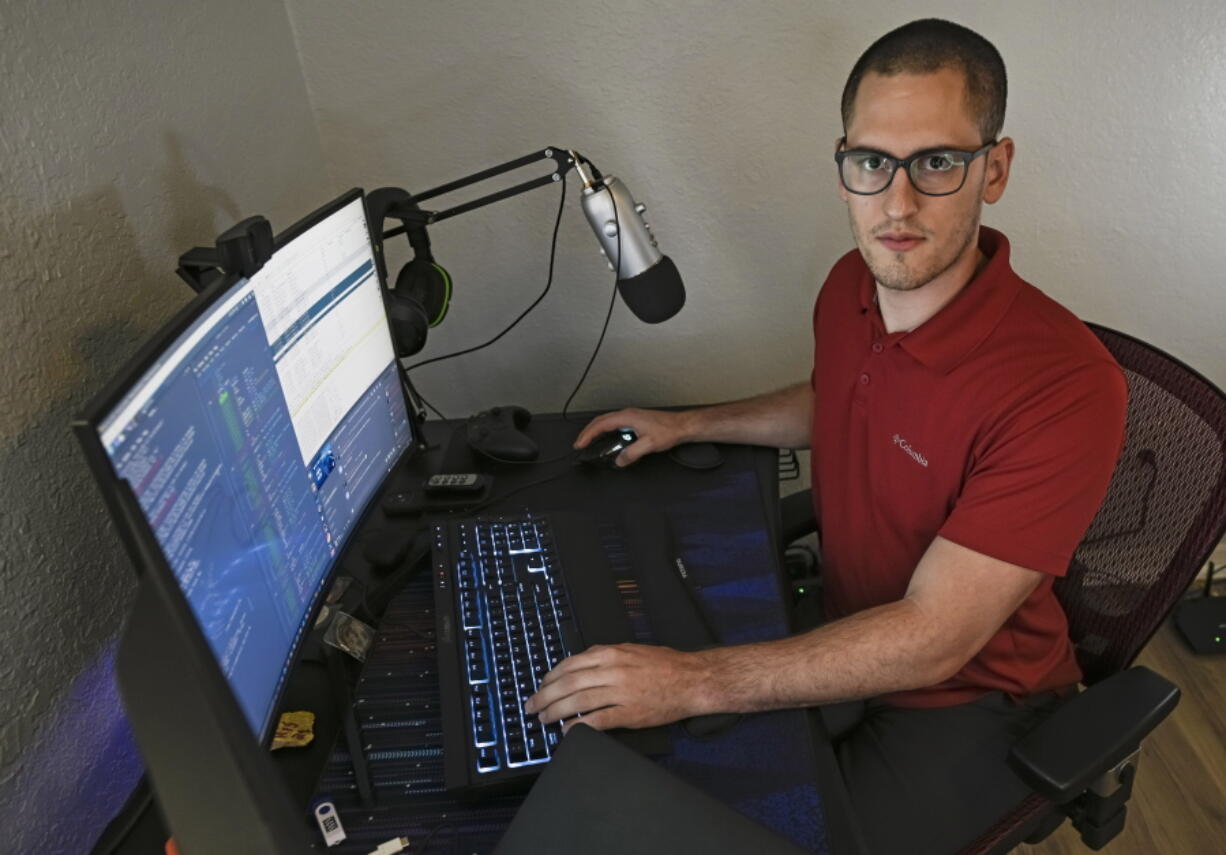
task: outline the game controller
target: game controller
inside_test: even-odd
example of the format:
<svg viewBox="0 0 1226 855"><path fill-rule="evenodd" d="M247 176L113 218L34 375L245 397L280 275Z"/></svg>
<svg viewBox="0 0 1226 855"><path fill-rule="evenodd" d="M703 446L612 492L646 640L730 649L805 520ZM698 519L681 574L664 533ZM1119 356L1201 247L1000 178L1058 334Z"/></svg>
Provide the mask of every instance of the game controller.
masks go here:
<svg viewBox="0 0 1226 855"><path fill-rule="evenodd" d="M495 461L526 462L536 460L539 455L539 449L535 441L524 432L531 419L530 411L518 406L500 406L470 416L467 423L467 441L473 451Z"/></svg>

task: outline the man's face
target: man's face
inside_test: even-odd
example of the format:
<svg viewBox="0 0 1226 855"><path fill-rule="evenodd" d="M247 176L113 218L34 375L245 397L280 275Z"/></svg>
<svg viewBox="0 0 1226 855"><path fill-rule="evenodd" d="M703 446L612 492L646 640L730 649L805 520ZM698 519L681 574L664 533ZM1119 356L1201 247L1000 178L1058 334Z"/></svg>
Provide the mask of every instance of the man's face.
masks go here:
<svg viewBox="0 0 1226 855"><path fill-rule="evenodd" d="M874 195L851 194L839 183L840 194L847 204L853 234L868 267L880 285L898 291L911 291L931 282L975 249L982 201L994 202L1003 192L1012 150L1011 140L1003 150L994 149L970 163L964 186L953 195L934 197L916 192L906 171L898 169L886 190ZM846 140L846 149L873 149L901 159L923 150L943 147L974 152L985 143L965 104L963 74L956 69L943 69L931 74L866 75L860 83Z"/></svg>

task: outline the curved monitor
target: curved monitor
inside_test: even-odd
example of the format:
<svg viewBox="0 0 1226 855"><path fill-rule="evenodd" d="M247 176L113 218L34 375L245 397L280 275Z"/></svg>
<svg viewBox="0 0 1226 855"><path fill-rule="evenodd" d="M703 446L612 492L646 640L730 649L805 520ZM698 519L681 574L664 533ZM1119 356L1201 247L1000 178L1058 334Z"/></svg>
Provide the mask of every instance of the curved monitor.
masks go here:
<svg viewBox="0 0 1226 855"><path fill-rule="evenodd" d="M353 190L301 222L279 238L271 259L250 279L231 279L206 290L164 331L78 427L105 491L110 478L127 481L218 663L258 739L267 739L278 699L301 638L310 627L338 554L396 461L416 443L390 335L361 190Z"/></svg>

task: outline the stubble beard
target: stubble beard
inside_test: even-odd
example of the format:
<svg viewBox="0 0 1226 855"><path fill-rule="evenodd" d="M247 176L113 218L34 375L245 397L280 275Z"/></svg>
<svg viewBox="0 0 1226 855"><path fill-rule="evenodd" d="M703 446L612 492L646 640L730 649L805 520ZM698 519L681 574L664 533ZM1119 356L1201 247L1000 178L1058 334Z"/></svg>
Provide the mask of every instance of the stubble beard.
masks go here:
<svg viewBox="0 0 1226 855"><path fill-rule="evenodd" d="M959 260L969 245L977 241L980 217L978 205L970 216L962 223L949 244L952 248L948 253L936 252L925 265L916 269L908 265L908 252L891 252L877 243L876 236L899 227L896 223L887 223L865 232L861 230L849 208L849 218L854 237L865 261L876 282L889 290L904 292L917 290L943 274ZM907 230L919 232L930 245L934 237L929 230L907 225Z"/></svg>

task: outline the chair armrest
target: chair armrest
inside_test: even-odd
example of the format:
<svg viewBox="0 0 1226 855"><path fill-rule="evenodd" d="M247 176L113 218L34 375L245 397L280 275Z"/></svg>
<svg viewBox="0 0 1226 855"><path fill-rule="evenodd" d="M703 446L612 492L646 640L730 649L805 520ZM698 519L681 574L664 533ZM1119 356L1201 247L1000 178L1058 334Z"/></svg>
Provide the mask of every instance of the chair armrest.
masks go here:
<svg viewBox="0 0 1226 855"><path fill-rule="evenodd" d="M1010 765L1032 789L1061 805L1077 797L1097 778L1112 769L1137 749L1142 739L1173 710L1181 694L1177 687L1148 668L1137 666L1102 680L1067 702L1014 744L1009 755Z"/></svg>
<svg viewBox="0 0 1226 855"><path fill-rule="evenodd" d="M781 520L779 548L784 548L795 541L817 530L817 522L813 504L813 498L811 489L806 489L788 495L780 500Z"/></svg>

